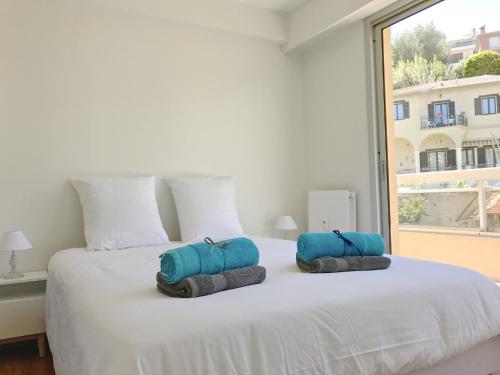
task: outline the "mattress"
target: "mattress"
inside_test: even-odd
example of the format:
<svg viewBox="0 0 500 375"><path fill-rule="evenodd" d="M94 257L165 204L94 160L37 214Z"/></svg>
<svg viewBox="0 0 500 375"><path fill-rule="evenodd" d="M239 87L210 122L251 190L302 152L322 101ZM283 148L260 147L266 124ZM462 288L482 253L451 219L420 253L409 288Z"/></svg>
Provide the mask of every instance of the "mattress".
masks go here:
<svg viewBox="0 0 500 375"><path fill-rule="evenodd" d="M299 272L295 264L295 242L255 237L255 241L261 252L261 264L267 268L267 279L261 284L193 299L175 299L162 294L156 289L155 275L159 268L159 253L181 245L175 242L164 246L97 252L73 249L58 252L50 259L46 305L47 333L57 375L116 374L366 374L386 374L407 373L431 367L500 334L500 289L490 280L476 272L453 266L392 256L392 266L387 270L330 274L307 274Z"/></svg>

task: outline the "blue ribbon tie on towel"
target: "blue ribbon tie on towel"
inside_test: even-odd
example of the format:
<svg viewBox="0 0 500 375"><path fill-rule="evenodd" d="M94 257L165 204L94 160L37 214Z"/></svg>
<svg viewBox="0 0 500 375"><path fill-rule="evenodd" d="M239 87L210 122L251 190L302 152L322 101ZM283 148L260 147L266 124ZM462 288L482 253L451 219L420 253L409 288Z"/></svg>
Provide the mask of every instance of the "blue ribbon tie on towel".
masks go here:
<svg viewBox="0 0 500 375"><path fill-rule="evenodd" d="M213 275L228 270L258 265L259 259L259 252L255 244L249 238L237 238L214 243L207 237L204 243L198 243L170 250L160 255L161 261L161 271L167 284L175 284L187 277L202 274Z"/></svg>
<svg viewBox="0 0 500 375"><path fill-rule="evenodd" d="M297 241L297 256L304 261L309 262L320 257L328 256L332 257L355 256L378 256L383 255L385 248L385 243L382 237L377 233L346 232L342 233L336 231L329 233L304 233L300 235Z"/></svg>

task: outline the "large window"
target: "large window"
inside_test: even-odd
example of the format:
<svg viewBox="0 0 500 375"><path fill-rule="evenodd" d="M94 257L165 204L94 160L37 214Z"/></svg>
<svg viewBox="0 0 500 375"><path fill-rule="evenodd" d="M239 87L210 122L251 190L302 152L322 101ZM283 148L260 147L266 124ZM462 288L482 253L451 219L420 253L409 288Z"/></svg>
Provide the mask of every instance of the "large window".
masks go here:
<svg viewBox="0 0 500 375"><path fill-rule="evenodd" d="M492 221L492 206L500 197L500 154L496 148L500 124L500 90L492 83L482 84L482 88L470 85L470 78L457 78L452 74L442 75L433 68L421 75L415 73L425 65L431 67L436 59L452 71L454 60L460 58L439 46L456 41L457 36L469 33L471 26L484 24L484 12L476 12L479 5L472 1L434 0L406 0L400 11L390 8L384 17L383 11L368 19L376 23L372 35L375 42L368 55L374 59L374 99L378 103L372 114L379 126L377 154L380 158L378 182L380 183L382 227L385 237L390 239L393 253L397 255L451 263L476 270L500 280L500 262L491 261L498 255L498 243L492 243L482 234L488 232L488 238L500 234L500 220ZM401 108L393 105L405 98L412 104L411 115L416 121L394 122L390 111ZM402 138L413 145L415 173L409 173L398 167L409 151L401 145ZM489 13L493 9L500 15L500 0L486 0ZM470 251L472 243L484 253L479 262L477 255ZM473 48L477 38L472 37L463 39ZM488 46L490 37L500 36L492 33L484 36ZM467 132L468 118L474 122ZM466 230L468 235L467 242L462 235ZM465 255L457 260L457 251ZM465 20L468 22L449 22L449 20ZM393 117L401 118L401 112ZM500 27L491 26L494 31Z"/></svg>
<svg viewBox="0 0 500 375"><path fill-rule="evenodd" d="M497 112L497 99L494 95L490 97L485 97L481 98L481 103L482 113L483 115L496 114Z"/></svg>

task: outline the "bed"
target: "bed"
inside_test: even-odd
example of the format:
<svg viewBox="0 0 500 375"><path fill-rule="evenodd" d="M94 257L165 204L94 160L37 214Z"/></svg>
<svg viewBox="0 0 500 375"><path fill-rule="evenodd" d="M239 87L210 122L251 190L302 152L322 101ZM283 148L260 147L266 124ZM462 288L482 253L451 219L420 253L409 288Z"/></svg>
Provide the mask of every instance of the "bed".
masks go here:
<svg viewBox="0 0 500 375"><path fill-rule="evenodd" d="M156 289L155 275L159 267L158 254L182 244L97 252L73 249L58 252L50 259L46 306L47 333L57 375L193 374L398 374L403 373L446 374L445 369L456 368L468 374L494 373L500 367L500 288L484 276L470 270L437 263L394 257L388 270L331 274L305 274L298 272L295 262L295 242L257 237L252 238L260 249L261 262L267 269L267 279L261 284L193 299L178 299L165 296Z"/></svg>

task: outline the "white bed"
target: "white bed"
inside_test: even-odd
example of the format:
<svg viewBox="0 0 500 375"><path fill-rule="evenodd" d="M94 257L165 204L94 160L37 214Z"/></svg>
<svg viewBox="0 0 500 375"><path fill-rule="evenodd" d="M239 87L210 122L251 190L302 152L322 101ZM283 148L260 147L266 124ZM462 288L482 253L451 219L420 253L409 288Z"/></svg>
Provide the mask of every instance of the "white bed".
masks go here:
<svg viewBox="0 0 500 375"><path fill-rule="evenodd" d="M302 274L295 267L295 242L253 237L261 252L261 264L267 268L267 280L262 284L193 299L176 299L165 296L156 290L155 275L159 267L158 255L168 248L178 247L179 243L155 247L95 252L74 249L57 252L50 261L47 291L47 332L57 375L198 374L384 374L409 373L437 366L458 355L487 345L490 355L488 373L499 368L500 332L500 288L483 276L470 270L434 263L393 257L389 270L332 274Z"/></svg>

